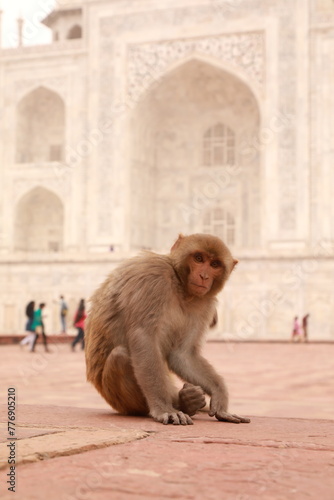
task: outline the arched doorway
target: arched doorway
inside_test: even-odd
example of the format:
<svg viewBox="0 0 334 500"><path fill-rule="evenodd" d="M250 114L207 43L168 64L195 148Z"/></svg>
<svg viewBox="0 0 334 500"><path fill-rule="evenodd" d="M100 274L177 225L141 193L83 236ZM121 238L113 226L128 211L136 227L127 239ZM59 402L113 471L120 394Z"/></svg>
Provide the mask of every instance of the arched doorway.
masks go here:
<svg viewBox="0 0 334 500"><path fill-rule="evenodd" d="M65 121L65 106L61 97L56 93L44 87L39 87L28 94L20 101L17 107L17 130L16 153L16 161L19 163L30 163L56 161L62 161L64 153Z"/></svg>
<svg viewBox="0 0 334 500"><path fill-rule="evenodd" d="M82 29L80 25L75 25L70 28L70 29L67 36L67 39L78 39L82 38Z"/></svg>
<svg viewBox="0 0 334 500"><path fill-rule="evenodd" d="M16 208L15 219L15 223L14 246L16 251L29 251L34 252L38 251L49 252L54 252L61 251L63 247L63 241L64 211L63 204L56 194L42 187L36 187L24 196L19 202Z"/></svg>
<svg viewBox="0 0 334 500"><path fill-rule="evenodd" d="M260 124L260 114L257 101L251 89L236 76L220 68L198 59L192 59L171 71L154 84L137 105L132 115L131 124L132 142L131 146L132 212L132 247L168 248L179 232L204 231L205 215L209 210L228 205L234 207L229 216L235 221L235 245L240 246L255 246L259 243L260 223L260 157L253 154L251 158L244 153L257 136Z"/></svg>

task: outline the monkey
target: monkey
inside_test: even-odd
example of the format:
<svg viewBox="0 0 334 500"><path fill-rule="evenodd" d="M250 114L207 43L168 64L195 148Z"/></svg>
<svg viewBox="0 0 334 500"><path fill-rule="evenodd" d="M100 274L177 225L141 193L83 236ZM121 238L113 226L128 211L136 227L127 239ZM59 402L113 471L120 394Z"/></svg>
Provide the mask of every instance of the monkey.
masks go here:
<svg viewBox="0 0 334 500"><path fill-rule="evenodd" d="M201 354L201 344L207 328L217 323L216 296L223 287L238 261L232 257L230 250L218 237L206 234L193 234L188 236L180 235L167 255L148 252L126 260L117 267L92 295L85 334L85 350L87 379L116 411L124 415L148 415L161 424L193 425L192 417L206 405L205 394L210 397L209 415L220 421L236 423L247 423L251 420L228 412L228 392L224 380ZM182 389L178 391L171 379L172 372L185 382Z"/></svg>

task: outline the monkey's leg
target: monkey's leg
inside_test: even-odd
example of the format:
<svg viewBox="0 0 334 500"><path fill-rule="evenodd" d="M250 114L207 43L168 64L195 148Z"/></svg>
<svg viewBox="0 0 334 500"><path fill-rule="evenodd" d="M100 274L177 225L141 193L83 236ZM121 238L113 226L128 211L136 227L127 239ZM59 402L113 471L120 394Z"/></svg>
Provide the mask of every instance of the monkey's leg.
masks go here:
<svg viewBox="0 0 334 500"><path fill-rule="evenodd" d="M136 380L128 351L124 346L116 346L109 355L104 366L102 377L102 389L101 393L108 403L119 413L137 415L146 415L150 412L145 398Z"/></svg>
<svg viewBox="0 0 334 500"><path fill-rule="evenodd" d="M177 407L183 412L189 415L189 416L193 416L197 411L203 408L206 404L205 396L204 392L201 387L197 386L187 383L185 383L183 387L179 392L178 396L179 400Z"/></svg>

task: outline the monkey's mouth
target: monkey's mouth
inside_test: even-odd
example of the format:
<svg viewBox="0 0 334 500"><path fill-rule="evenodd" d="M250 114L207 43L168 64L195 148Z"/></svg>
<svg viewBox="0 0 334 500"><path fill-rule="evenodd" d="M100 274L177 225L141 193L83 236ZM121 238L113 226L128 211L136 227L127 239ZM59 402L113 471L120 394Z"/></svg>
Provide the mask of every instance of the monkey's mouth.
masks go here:
<svg viewBox="0 0 334 500"><path fill-rule="evenodd" d="M205 290L208 290L209 288L203 285L200 285L193 282L189 283L193 286L198 287L196 288L201 288Z"/></svg>

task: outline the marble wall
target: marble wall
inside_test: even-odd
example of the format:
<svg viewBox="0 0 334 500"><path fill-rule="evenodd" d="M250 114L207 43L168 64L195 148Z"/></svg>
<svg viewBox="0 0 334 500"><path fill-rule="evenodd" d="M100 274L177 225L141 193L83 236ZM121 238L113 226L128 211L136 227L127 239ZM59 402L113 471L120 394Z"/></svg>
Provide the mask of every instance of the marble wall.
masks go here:
<svg viewBox="0 0 334 500"><path fill-rule="evenodd" d="M116 0L69 1L64 8L82 6L78 19L66 17L83 26L83 39L55 41L45 46L0 50L0 333L18 333L22 331L24 304L33 298L50 304L48 331L58 331L58 296L64 293L73 308L82 295L86 297L119 261L143 248L166 251L180 232L212 230L227 241L240 262L220 300L220 325L209 335L220 338L267 339L289 338L293 316L311 313L311 339L334 339L333 301L334 255L333 149L331 137L334 121L332 86L334 71L334 6L328 0L261 0L144 1Z"/></svg>

